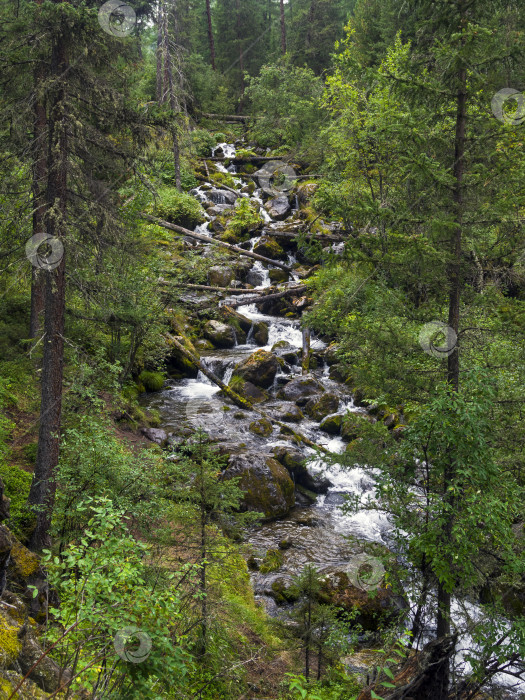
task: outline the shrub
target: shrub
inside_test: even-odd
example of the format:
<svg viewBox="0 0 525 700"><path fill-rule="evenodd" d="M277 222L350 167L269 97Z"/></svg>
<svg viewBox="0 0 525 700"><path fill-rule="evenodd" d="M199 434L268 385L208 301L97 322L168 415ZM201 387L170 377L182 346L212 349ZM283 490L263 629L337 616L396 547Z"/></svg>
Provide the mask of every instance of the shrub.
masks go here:
<svg viewBox="0 0 525 700"><path fill-rule="evenodd" d="M148 392L152 392L159 391L162 389L164 382L164 375L159 372L155 372L144 370L139 376L139 380L143 385Z"/></svg>
<svg viewBox="0 0 525 700"><path fill-rule="evenodd" d="M151 208L156 215L172 223L191 229L205 221L204 211L198 201L192 196L184 192L179 192L176 188L164 187L159 190L159 195L155 205Z"/></svg>

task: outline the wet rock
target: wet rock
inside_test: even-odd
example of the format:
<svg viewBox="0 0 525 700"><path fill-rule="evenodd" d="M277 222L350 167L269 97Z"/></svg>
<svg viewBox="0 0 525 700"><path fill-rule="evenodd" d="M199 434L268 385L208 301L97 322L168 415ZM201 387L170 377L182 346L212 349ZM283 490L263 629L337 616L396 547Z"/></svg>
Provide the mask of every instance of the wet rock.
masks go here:
<svg viewBox="0 0 525 700"><path fill-rule="evenodd" d="M266 418L262 418L258 420L253 422L249 426L249 430L253 433L262 437L267 437L271 435L273 431L272 423Z"/></svg>
<svg viewBox="0 0 525 700"><path fill-rule="evenodd" d="M284 466L293 477L295 483L300 485L316 494L326 494L332 484L328 479L320 474L313 474L308 468L305 463L305 457L300 451L292 448L282 447L275 447L274 452L275 458Z"/></svg>
<svg viewBox="0 0 525 700"><path fill-rule="evenodd" d="M237 366L234 371L234 374L260 387L267 389L272 385L279 367L278 359L272 353L262 350L258 350Z"/></svg>
<svg viewBox="0 0 525 700"><path fill-rule="evenodd" d="M233 205L238 198L240 196L228 190L214 188L206 193L208 199L215 204L222 204Z"/></svg>
<svg viewBox="0 0 525 700"><path fill-rule="evenodd" d="M281 605L294 602L298 600L300 593L296 586L288 579L284 577L279 577L272 582L270 591L267 592L275 601L279 605Z"/></svg>
<svg viewBox="0 0 525 700"><path fill-rule="evenodd" d="M226 204L215 204L215 205L208 207L206 210L209 215L213 217L222 215L226 212L233 212L233 206Z"/></svg>
<svg viewBox="0 0 525 700"><path fill-rule="evenodd" d="M289 278L289 273L279 268L271 269L269 271L270 282L274 283L287 282Z"/></svg>
<svg viewBox="0 0 525 700"><path fill-rule="evenodd" d="M231 283L235 277L234 273L232 269L228 267L214 266L209 269L208 274L208 281L210 286L224 287L228 287Z"/></svg>
<svg viewBox="0 0 525 700"><path fill-rule="evenodd" d="M235 310L229 307L222 307L221 310L225 320L231 325L242 330L246 335L251 329L252 325L252 321L248 318Z"/></svg>
<svg viewBox="0 0 525 700"><path fill-rule="evenodd" d="M292 365L296 365L298 361L300 352L299 350L286 341L282 340L283 341L279 341L272 346L272 352L278 356L283 358L288 364Z"/></svg>
<svg viewBox="0 0 525 700"><path fill-rule="evenodd" d="M269 335L269 331L268 324L263 321L259 321L254 324L254 328L253 337L257 344L263 346L268 344Z"/></svg>
<svg viewBox="0 0 525 700"><path fill-rule="evenodd" d="M324 360L330 367L334 365L338 362L337 352L340 346L336 343L331 343L324 352Z"/></svg>
<svg viewBox="0 0 525 700"><path fill-rule="evenodd" d="M322 431L328 434L333 435L338 435L341 430L342 421L342 417L339 413L334 415L330 415L323 419L319 426Z"/></svg>
<svg viewBox="0 0 525 700"><path fill-rule="evenodd" d="M292 403L282 404L276 416L278 419L284 422L299 423L303 418L304 420L304 415L300 408L296 404Z"/></svg>
<svg viewBox="0 0 525 700"><path fill-rule="evenodd" d="M269 258L273 260L282 258L285 254L283 249L274 238L263 236L254 248L253 251L257 254Z"/></svg>
<svg viewBox="0 0 525 700"><path fill-rule="evenodd" d="M270 200L263 206L272 219L279 221L283 220L287 217L291 210L290 204L287 197L285 195L281 195Z"/></svg>
<svg viewBox="0 0 525 700"><path fill-rule="evenodd" d="M228 466L224 473L224 478L240 477L238 482L239 488L244 492L243 509L251 511L262 512L265 519L274 519L286 516L295 503L293 483L286 469L275 459L269 456L253 454L235 455L230 457Z"/></svg>
<svg viewBox="0 0 525 700"><path fill-rule="evenodd" d="M325 393L321 396L312 398L305 404L305 411L309 417L316 421L320 421L328 415L336 412L339 406L339 399L335 394L329 393Z"/></svg>
<svg viewBox="0 0 525 700"><path fill-rule="evenodd" d="M166 445L168 439L168 435L163 429L153 428L142 428L141 433L149 440L153 442L158 445L162 446Z"/></svg>
<svg viewBox="0 0 525 700"><path fill-rule="evenodd" d="M198 373L198 369L170 340L171 336L168 336L168 344L170 348L170 352L166 359L166 366L169 374L177 373L187 377L195 378ZM174 338L193 355L199 358L200 354L199 351L185 335L177 334ZM209 341L201 341L207 343Z"/></svg>
<svg viewBox="0 0 525 700"><path fill-rule="evenodd" d="M219 234L224 232L226 228L225 223L219 218L215 218L210 222L209 226L213 232L218 233L220 233Z"/></svg>
<svg viewBox="0 0 525 700"><path fill-rule="evenodd" d="M304 406L313 395L323 393L325 390L319 381L312 375L304 375L306 376L297 377L292 380L278 392L278 398L290 401L294 401L298 406Z"/></svg>
<svg viewBox="0 0 525 700"><path fill-rule="evenodd" d="M253 404L258 404L268 400L269 396L267 392L248 381L243 381L239 382L237 377L233 382L230 380L230 385L234 391L244 398L248 400Z"/></svg>
<svg viewBox="0 0 525 700"><path fill-rule="evenodd" d="M248 272L246 279L247 282L255 287L262 285L264 281L264 275L263 271L257 269L253 269Z"/></svg>
<svg viewBox="0 0 525 700"><path fill-rule="evenodd" d="M233 348L236 343L236 339L234 329L230 326L214 320L209 320L204 327L204 334L206 338L212 342L215 347L222 348Z"/></svg>

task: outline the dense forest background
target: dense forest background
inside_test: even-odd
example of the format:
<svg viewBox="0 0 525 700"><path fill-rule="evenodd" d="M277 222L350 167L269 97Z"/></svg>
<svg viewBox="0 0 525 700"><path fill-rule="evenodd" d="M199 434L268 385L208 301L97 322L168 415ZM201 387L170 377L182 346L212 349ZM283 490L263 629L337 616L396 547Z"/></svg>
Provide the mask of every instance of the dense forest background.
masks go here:
<svg viewBox="0 0 525 700"><path fill-rule="evenodd" d="M525 391L525 15L519 0L163 0L157 2L0 0L0 697L47 698L389 698L430 700L525 697ZM186 238L207 219L194 190L205 181L235 194L235 179L211 157L218 144L236 144L235 164L248 179L268 160L284 162L299 176L286 192L298 213L293 227L304 304L282 311L325 340L328 349L317 358L368 413L335 426L349 440L344 453L321 456L343 470L366 464L373 482L374 501L391 520L396 547L372 550L386 571L383 589L407 600L394 615L379 616L370 638L363 631L363 606L384 600L372 590L362 603L327 594L320 574L308 564L280 594L288 617L270 618L253 597L245 535L265 516L265 504L248 509L242 479L225 479L229 457L206 432L185 431L183 441L157 446L143 435L162 426L159 412L144 407L144 395L161 390L165 379L192 376L209 339L205 324L225 322L221 301L236 280L211 284L209 272L231 259L224 247L203 256ZM227 213L215 211L219 240L242 247L265 224L257 206L247 199ZM479 606L469 625L469 671L461 677L450 671L459 633L453 617L458 599ZM221 389L233 406L253 408L238 376ZM187 302L187 291L193 284L220 294L197 308ZM365 651L374 653L363 677L346 660ZM269 295L287 291L288 278L271 269ZM278 568L279 550L270 550L261 566ZM283 250L268 242L261 255L278 259ZM346 513L373 507L347 501ZM232 311L227 323L243 325Z"/></svg>

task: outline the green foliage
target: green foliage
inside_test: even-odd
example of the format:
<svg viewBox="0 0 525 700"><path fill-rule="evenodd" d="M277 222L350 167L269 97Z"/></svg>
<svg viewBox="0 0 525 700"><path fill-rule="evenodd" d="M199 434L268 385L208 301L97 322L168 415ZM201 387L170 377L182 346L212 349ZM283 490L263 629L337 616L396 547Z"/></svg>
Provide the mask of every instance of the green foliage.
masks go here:
<svg viewBox="0 0 525 700"><path fill-rule="evenodd" d="M247 233L252 233L257 230L262 226L263 220L258 208L257 204L244 197L237 200L233 217L228 221L226 232L231 232L236 236L240 236Z"/></svg>
<svg viewBox="0 0 525 700"><path fill-rule="evenodd" d="M164 384L165 379L163 374L159 372L155 372L143 370L138 377L139 381L144 387L148 392L156 392L161 390Z"/></svg>
<svg viewBox="0 0 525 700"><path fill-rule="evenodd" d="M87 684L92 687L109 682L116 667L118 680L112 682L122 697L157 699L176 684L181 697L185 697L189 676L194 668L194 662L185 646L185 631L186 623L181 592L176 582L190 574L182 564L177 571L166 572L159 569L156 576L150 574L151 549L131 536L126 529L123 509L117 509L109 498L87 499L75 505L86 525L80 540L70 543L58 557L48 550L44 559L49 578L60 599L60 607L50 610L59 627L51 627L47 635L53 643L61 637L54 654L65 667L75 661L77 676L71 686L76 692ZM122 654L117 655L114 643L121 640Z"/></svg>
<svg viewBox="0 0 525 700"><path fill-rule="evenodd" d="M216 145L216 137L208 131L204 129L196 129L191 132L191 141L197 155L205 157L210 157L212 148Z"/></svg>
<svg viewBox="0 0 525 700"><path fill-rule="evenodd" d="M158 198L151 210L155 215L172 223L182 226L191 230L197 225L205 221L203 209L197 200L189 194L183 192L179 192L176 188L171 187L163 187L159 189Z"/></svg>
<svg viewBox="0 0 525 700"><path fill-rule="evenodd" d="M163 502L159 481L163 463L162 459L150 450L133 453L114 436L108 419L88 415L77 419L76 423L65 430L57 473L58 486L53 527L56 538L64 544L78 536L86 526L86 511L79 510L76 505L87 497L96 498L103 496L113 500L128 513L132 513L138 525L148 531L162 512Z"/></svg>
<svg viewBox="0 0 525 700"><path fill-rule="evenodd" d="M246 93L251 102L253 112L258 117L251 129L251 135L259 143L264 146L278 147L284 145L304 150L315 142L317 130L320 126L323 114L319 102L322 92L322 83L309 69L296 67L283 60L277 63L264 66L258 77L250 79Z"/></svg>

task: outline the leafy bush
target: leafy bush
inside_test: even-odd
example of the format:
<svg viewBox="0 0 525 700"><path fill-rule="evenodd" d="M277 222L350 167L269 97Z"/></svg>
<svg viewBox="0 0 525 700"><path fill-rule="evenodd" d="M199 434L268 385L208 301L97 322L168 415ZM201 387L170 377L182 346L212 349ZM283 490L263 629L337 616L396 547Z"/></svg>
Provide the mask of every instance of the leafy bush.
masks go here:
<svg viewBox="0 0 525 700"><path fill-rule="evenodd" d="M234 216L228 221L227 231L231 231L236 235L241 235L245 233L250 233L257 230L261 226L263 222L258 206L247 198L239 198L236 203Z"/></svg>
<svg viewBox="0 0 525 700"><path fill-rule="evenodd" d="M195 198L188 194L183 192L179 192L176 188L164 187L159 190L158 197L155 203L151 208L155 215L172 223L191 229L205 221L204 212L200 204Z"/></svg>
<svg viewBox="0 0 525 700"><path fill-rule="evenodd" d="M200 156L210 156L212 148L216 145L216 140L215 136L205 129L196 129L191 134L191 140L196 153Z"/></svg>
<svg viewBox="0 0 525 700"><path fill-rule="evenodd" d="M139 376L139 380L143 385L146 391L153 392L159 391L162 389L164 382L164 378L163 374L159 372L155 372L144 370Z"/></svg>

